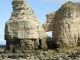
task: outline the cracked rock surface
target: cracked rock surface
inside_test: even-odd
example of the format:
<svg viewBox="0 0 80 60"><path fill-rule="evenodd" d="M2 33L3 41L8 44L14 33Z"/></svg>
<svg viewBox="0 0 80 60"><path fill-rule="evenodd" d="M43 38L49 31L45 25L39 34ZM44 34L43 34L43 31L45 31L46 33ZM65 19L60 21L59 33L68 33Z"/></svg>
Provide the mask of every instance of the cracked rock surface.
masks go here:
<svg viewBox="0 0 80 60"><path fill-rule="evenodd" d="M80 46L80 3L75 3L68 1L70 2L67 2L60 7L62 8L59 8L56 12L52 12L52 13L45 15L47 16L47 20L45 24L43 24L43 29L44 27L45 31L52 31L52 38L54 45L55 48L72 47Z"/></svg>
<svg viewBox="0 0 80 60"><path fill-rule="evenodd" d="M39 22L37 18L35 16L33 11L26 2L25 0L13 0L12 3L13 7L13 11L9 20L9 21L6 22L5 29L5 35L6 45L6 49L4 50L11 52L17 52L21 51L22 53L22 49L23 50L27 51L25 50L31 50L38 49L39 45L41 47L39 48L46 49L47 48L46 43L46 38L47 36L45 31L42 26Z"/></svg>

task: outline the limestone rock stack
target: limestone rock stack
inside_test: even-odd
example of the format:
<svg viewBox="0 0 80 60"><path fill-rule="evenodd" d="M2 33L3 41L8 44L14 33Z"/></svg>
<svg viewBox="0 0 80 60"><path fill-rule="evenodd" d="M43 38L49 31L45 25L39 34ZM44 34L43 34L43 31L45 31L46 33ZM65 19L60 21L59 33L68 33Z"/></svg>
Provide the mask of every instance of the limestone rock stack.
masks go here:
<svg viewBox="0 0 80 60"><path fill-rule="evenodd" d="M62 6L57 12L56 10L54 21L53 30L53 34L52 32L53 36L53 42L55 47L71 47L80 46L80 3L75 3L68 1L70 2L68 2L63 5Z"/></svg>
<svg viewBox="0 0 80 60"><path fill-rule="evenodd" d="M12 4L13 6L13 11L10 18L8 22L6 22L5 30L5 34L6 46L6 50L13 52L22 51L23 50L27 50L38 49L38 45L39 46L44 49L45 48L47 48L46 43L46 36L47 36L45 31L41 25L40 24L38 20L35 16L33 11L28 5L25 0L13 0Z"/></svg>
<svg viewBox="0 0 80 60"><path fill-rule="evenodd" d="M51 14L45 15L47 16L47 20L45 24L43 24L43 29L44 27L45 31L52 31L52 38L54 46L53 48L63 47L61 48L66 47L71 47L80 46L80 3L75 3L68 1L70 2L67 2L60 7L62 8L60 8L55 12L49 13Z"/></svg>

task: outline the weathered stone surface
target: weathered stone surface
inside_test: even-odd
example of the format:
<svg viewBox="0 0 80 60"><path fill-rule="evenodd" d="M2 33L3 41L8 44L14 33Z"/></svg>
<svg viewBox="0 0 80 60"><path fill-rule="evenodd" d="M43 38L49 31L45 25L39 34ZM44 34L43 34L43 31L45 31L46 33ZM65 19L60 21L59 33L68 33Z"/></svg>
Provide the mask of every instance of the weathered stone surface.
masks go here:
<svg viewBox="0 0 80 60"><path fill-rule="evenodd" d="M77 48L76 46L73 50L73 48L71 49L67 49L69 50L65 49L67 50L60 48L62 49L56 50L50 50L42 51L44 50L39 50L33 51L35 50L31 51L30 50L26 53L6 53L8 54L4 53L1 53L0 56L0 60L25 60L23 59L28 60L62 60L60 59L65 60L80 60L80 47Z"/></svg>
<svg viewBox="0 0 80 60"><path fill-rule="evenodd" d="M46 15L47 19L45 24L42 25L46 32L54 30L53 29L54 20L55 12L53 12L51 13Z"/></svg>
<svg viewBox="0 0 80 60"><path fill-rule="evenodd" d="M1 51L1 48L0 47L1 52L0 50L0 60L80 60L80 33L79 35L80 31L79 29L80 29L79 25L80 27L79 18L80 20L79 13L80 15L79 10L79 5L80 7L79 3L74 4L76 3L69 2L65 3L59 10L55 12L55 13L54 15L53 13L47 15L47 19L48 21L44 26L46 28L44 32L44 30L40 24L39 23L36 17L35 17L33 21L33 17L34 15L33 12L30 14L33 14L33 15L28 15L27 12L25 12L30 9L31 12L31 8L29 6L25 5L26 6L28 6L24 8L24 7L21 6L25 3L24 0L13 0L13 11L11 17L7 23L6 22L5 30L5 34L6 44L7 42L6 46L6 50L4 53L3 48ZM53 31L53 39L50 38L52 37L47 37L47 41L48 40L51 42L47 42L49 43L48 48L49 46L52 47L50 46L56 47L54 46L58 47L62 47L62 48L58 48L54 50L31 50L33 49L37 49L38 47L42 48L46 48L46 42L45 37L46 39L46 35L45 31ZM24 10L25 14L24 13L25 17L21 16L19 15L21 15L19 11L22 11L20 10ZM52 39L53 41L52 43L55 45L51 45L51 43ZM19 4L20 8L18 7L16 6L19 6L15 4ZM49 26L45 25L49 22ZM16 53L8 53L10 52L18 52ZM29 16L31 16L28 19L26 18ZM49 27L51 23L52 23L51 27ZM51 19L51 21L49 21L50 17ZM70 47L74 47L75 48L69 48ZM26 8L29 8L29 9L26 10ZM51 17L50 16L52 14L53 14ZM76 45L78 47L75 47ZM20 5L21 3L22 5ZM63 48L64 46L65 48ZM66 48L67 46L68 48Z"/></svg>
<svg viewBox="0 0 80 60"><path fill-rule="evenodd" d="M47 21L43 26L46 32L47 31L53 31L52 34L53 38L52 38L54 46L54 48L59 47L63 47L61 48L66 47L73 47L80 46L80 11L79 13L80 9L80 3L75 3L68 1L70 2L66 2L64 5L63 4L61 8L56 11L54 15L51 15L53 16L50 15L54 13L48 14L50 16L47 16ZM52 24L54 25L48 27L47 25L48 25L49 22L49 25Z"/></svg>
<svg viewBox="0 0 80 60"><path fill-rule="evenodd" d="M79 9L80 11L79 7L80 8L79 6L80 2L79 4L77 3L68 2L63 5L62 6L57 12L56 10L55 18L54 19L53 32L53 41L56 46L57 44L57 47L74 47L79 45L79 43L78 43L80 40L80 35L79 37L80 33L80 18L79 13L80 15Z"/></svg>
<svg viewBox="0 0 80 60"><path fill-rule="evenodd" d="M10 51L11 52L18 52L16 51L20 52L18 50L22 51L23 50L27 50L38 49L38 45L39 46L44 49L47 48L46 43L46 38L47 36L45 31L41 25L40 24L38 20L34 15L34 14L33 10L29 7L25 0L13 0L12 4L13 6L13 11L10 18L8 22L6 22L5 30L5 34L6 46L6 50Z"/></svg>

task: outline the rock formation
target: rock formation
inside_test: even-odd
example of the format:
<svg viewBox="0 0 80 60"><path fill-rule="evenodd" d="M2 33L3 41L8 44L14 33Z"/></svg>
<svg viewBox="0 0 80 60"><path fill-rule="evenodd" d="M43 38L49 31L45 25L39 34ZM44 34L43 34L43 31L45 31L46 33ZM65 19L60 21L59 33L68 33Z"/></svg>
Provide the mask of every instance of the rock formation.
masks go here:
<svg viewBox="0 0 80 60"><path fill-rule="evenodd" d="M10 18L8 22L6 22L5 29L5 34L6 46L5 51L16 52L22 52L22 51L26 52L26 50L31 50L38 49L38 47L43 48L41 49L46 49L47 47L46 42L46 38L47 36L45 31L41 25L40 24L38 20L34 15L34 14L33 10L29 7L25 0L13 0L12 4L13 6L13 11Z"/></svg>
<svg viewBox="0 0 80 60"><path fill-rule="evenodd" d="M68 1L70 2L67 2L63 5L62 5L60 9L58 9L55 13L55 15L53 13L49 14L48 15L50 16L47 16L47 20L49 21L53 21L49 23L47 22L44 24L43 25L43 26L46 32L47 31L53 31L52 34L53 38L52 38L54 45L54 47L58 48L56 47L63 47L61 48L66 47L73 47L80 46L80 3L75 3ZM51 17L52 14L54 15L52 16ZM53 26L50 25L51 23L52 25ZM50 27L47 26L48 24L49 26Z"/></svg>
<svg viewBox="0 0 80 60"><path fill-rule="evenodd" d="M43 24L43 28L44 28L46 32L54 30L53 29L53 25L55 12L53 12L51 13L46 15L47 19L45 24Z"/></svg>

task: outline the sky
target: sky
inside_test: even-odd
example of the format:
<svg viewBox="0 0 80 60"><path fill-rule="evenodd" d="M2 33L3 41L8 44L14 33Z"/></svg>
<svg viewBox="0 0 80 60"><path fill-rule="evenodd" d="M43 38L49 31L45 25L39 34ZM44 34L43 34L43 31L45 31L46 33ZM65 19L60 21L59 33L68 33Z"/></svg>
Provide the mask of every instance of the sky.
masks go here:
<svg viewBox="0 0 80 60"><path fill-rule="evenodd" d="M41 24L44 24L46 21L46 14L50 14L49 13L57 11L62 5L63 4L68 1L79 2L80 2L80 0L26 0L26 1L32 9L33 10L35 15L39 20ZM12 0L0 0L0 46L2 44L6 44L6 42L4 38L4 32L5 24L9 19L13 10L12 7L12 3L11 5ZM51 36L52 36L52 33L51 32L47 32L48 35Z"/></svg>

